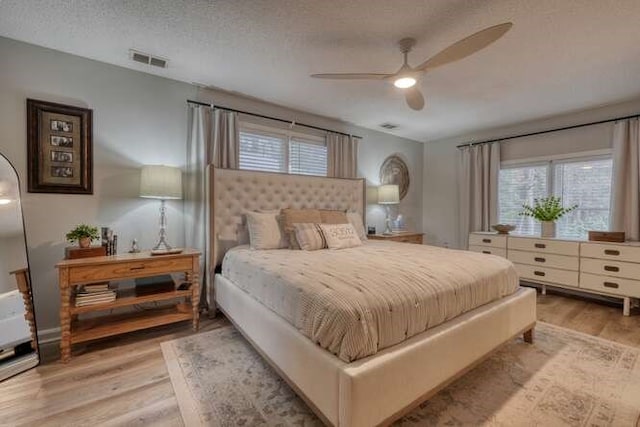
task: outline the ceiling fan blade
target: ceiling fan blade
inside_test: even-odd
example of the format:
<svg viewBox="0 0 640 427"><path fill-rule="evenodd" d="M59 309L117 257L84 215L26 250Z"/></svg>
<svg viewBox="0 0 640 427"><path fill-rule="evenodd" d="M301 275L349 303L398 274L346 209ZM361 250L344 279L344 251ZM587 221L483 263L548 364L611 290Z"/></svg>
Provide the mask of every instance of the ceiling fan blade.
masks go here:
<svg viewBox="0 0 640 427"><path fill-rule="evenodd" d="M456 61L466 57L486 47L500 38L514 25L510 22L508 22L487 28L471 35L453 44L424 62L415 68L422 70L430 69Z"/></svg>
<svg viewBox="0 0 640 427"><path fill-rule="evenodd" d="M324 74L313 74L310 76L314 78L327 79L352 80L362 79L369 80L382 80L389 77L393 76L393 74L371 73L326 73Z"/></svg>
<svg viewBox="0 0 640 427"><path fill-rule="evenodd" d="M414 110L418 111L422 110L425 104L425 101L423 96L419 89L414 86L414 87L406 90L405 95L406 101L409 107Z"/></svg>

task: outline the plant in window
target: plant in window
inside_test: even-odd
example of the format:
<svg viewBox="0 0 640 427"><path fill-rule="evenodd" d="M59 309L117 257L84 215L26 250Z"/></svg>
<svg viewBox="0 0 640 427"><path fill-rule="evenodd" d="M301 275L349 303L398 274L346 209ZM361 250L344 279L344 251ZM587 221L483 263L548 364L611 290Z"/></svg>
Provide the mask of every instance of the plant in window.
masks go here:
<svg viewBox="0 0 640 427"><path fill-rule="evenodd" d="M551 196L543 198L534 198L533 206L526 204L522 205L523 211L518 214L521 216L531 217L541 222L542 226L541 237L555 237L555 222L568 213L576 209L579 206L576 204L569 207L562 206L561 199L555 196Z"/></svg>

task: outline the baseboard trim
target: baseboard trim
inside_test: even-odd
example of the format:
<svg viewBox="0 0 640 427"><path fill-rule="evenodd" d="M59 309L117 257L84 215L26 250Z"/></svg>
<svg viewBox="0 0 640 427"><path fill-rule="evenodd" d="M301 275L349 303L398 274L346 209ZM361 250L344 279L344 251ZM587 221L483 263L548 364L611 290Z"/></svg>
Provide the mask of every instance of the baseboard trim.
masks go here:
<svg viewBox="0 0 640 427"><path fill-rule="evenodd" d="M43 345L54 343L59 343L61 335L61 330L59 326L54 328L44 329L39 329L37 332L39 345Z"/></svg>

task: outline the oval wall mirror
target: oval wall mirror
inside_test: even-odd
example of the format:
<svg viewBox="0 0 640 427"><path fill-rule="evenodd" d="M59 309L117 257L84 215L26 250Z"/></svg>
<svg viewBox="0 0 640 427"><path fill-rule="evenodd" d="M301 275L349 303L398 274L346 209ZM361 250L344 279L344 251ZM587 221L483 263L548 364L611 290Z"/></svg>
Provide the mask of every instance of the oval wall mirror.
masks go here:
<svg viewBox="0 0 640 427"><path fill-rule="evenodd" d="M18 175L9 161L0 153L0 381L38 365L39 359L32 295L23 219L21 205Z"/></svg>

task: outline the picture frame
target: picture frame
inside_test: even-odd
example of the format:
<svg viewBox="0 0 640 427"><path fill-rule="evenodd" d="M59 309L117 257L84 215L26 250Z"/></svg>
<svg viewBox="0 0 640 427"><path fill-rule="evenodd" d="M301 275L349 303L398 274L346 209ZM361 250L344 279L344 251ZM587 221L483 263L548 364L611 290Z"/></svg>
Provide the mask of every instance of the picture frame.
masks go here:
<svg viewBox="0 0 640 427"><path fill-rule="evenodd" d="M27 99L27 149L28 171L28 193L93 194L92 110L84 108L60 104L41 100Z"/></svg>

